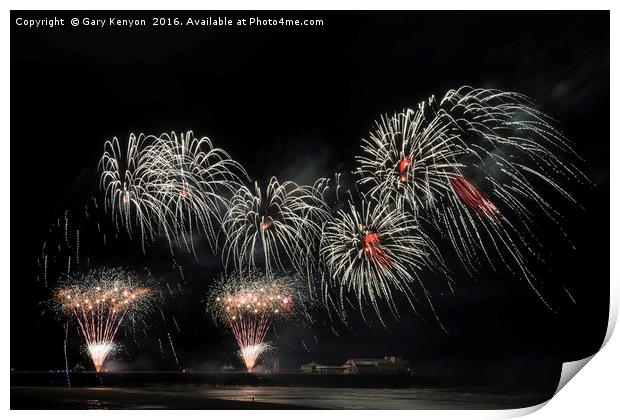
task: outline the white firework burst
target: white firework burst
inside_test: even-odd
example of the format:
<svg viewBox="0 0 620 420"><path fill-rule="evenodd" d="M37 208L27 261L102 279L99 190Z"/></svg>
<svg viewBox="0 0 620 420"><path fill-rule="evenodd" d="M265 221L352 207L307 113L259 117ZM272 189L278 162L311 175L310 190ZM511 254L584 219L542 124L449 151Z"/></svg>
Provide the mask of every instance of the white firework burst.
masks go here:
<svg viewBox="0 0 620 420"><path fill-rule="evenodd" d="M443 263L436 248L429 238L413 223L409 215L394 207L390 208L375 200L361 200L358 207L351 200L347 208L339 210L333 219L325 224L321 242L320 256L326 272L323 294L329 294L334 285L340 294L340 308L343 309L345 296L352 294L358 302L362 311L365 303L370 303L379 315L381 303L385 302L392 312L396 315L396 305L394 300L397 294L404 296L413 307L414 288L421 287L432 309L432 303L420 276L426 270L443 270ZM333 301L333 296L324 296L325 300Z"/></svg>
<svg viewBox="0 0 620 420"><path fill-rule="evenodd" d="M212 247L216 249L221 220L227 209L230 197L247 176L243 168L221 149L215 148L208 138L196 138L191 131L178 136L174 132L157 136L141 134L137 137L131 134L126 148L122 148L117 138L105 143L103 156L100 161L101 174L100 185L105 195L105 208L112 216L113 222L132 236L137 233L144 245L161 235L167 239L171 247L183 245L193 251L192 234L199 232L204 234Z"/></svg>
<svg viewBox="0 0 620 420"><path fill-rule="evenodd" d="M233 197L223 223L223 229L226 235L224 247L225 263L232 261L236 268L240 269L244 267L263 269L268 276L277 272L305 266L308 258L313 258L313 247L318 241L320 235L322 222L329 214L321 197L315 188L308 186L301 186L289 181L281 183L273 176L263 190L255 182L254 189L241 187Z"/></svg>
<svg viewBox="0 0 620 420"><path fill-rule="evenodd" d="M429 217L434 227L446 237L467 269L471 270L484 260L494 266L494 256L510 267L515 266L545 302L533 283L533 277L526 265L529 256L537 255L533 247L537 243L531 223L537 209L556 223L559 214L544 196L543 189L555 190L562 197L574 201L562 185L571 180L588 181L571 161L576 156L569 143L553 126L547 116L536 109L525 96L511 92L463 87L449 92L437 103L433 97L426 103L421 103L417 110L408 110L381 117L362 146L362 155L357 157L360 187L368 187L371 195L412 212L414 216Z"/></svg>

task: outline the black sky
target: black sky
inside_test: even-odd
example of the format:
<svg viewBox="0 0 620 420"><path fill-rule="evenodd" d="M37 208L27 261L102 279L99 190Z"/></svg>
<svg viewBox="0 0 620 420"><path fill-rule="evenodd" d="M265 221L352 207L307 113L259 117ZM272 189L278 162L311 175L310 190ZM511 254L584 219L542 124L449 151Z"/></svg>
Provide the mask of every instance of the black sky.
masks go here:
<svg viewBox="0 0 620 420"><path fill-rule="evenodd" d="M433 93L437 96L462 85L518 91L532 97L574 143L593 186L574 188L583 210L559 201L575 251L543 219L537 228L549 253L548 263L538 274L558 309L550 312L525 283L502 272L481 271L474 280L455 269L456 293L435 296L436 309L449 332L443 332L431 318L407 316L386 328L360 325L337 336L327 327L318 326L312 331L278 330L281 363L292 367L311 360L339 363L349 356L404 355L422 370L447 377L484 378L509 382L532 376L531 369L557 375L560 361L581 358L595 350L604 336L608 310L609 242L609 12L300 12L244 13L248 15L322 17L326 26L311 28L160 28L108 29L81 28L27 29L14 26L15 17L206 16L241 17L241 12L159 12L87 13L11 12L11 367L18 369L62 369L62 324L45 312L39 302L49 297L36 262L50 225L68 209L78 209L90 187L104 141L115 136L124 139L132 132L156 133L192 129L198 136L207 136L243 164L252 178L262 181L273 175L303 183L354 167L354 158L374 119L382 113L413 107ZM145 257L136 246L120 238L116 249L103 250L84 232L82 260L89 256L98 262L151 269L162 282L179 283L183 292L171 298L164 317L154 314L152 335L127 346L126 360L151 368L175 368L168 344L162 357L156 337L166 341L171 333L181 365L192 367L232 360L233 339L224 331L216 330L204 311L204 296L211 278L220 270L217 258L205 256L196 264L188 255L178 257L186 275L182 280L164 250L151 250ZM76 332L70 331L72 348L80 346ZM569 289L577 304L570 303L562 287ZM172 314L179 321L180 332L170 323ZM71 360L80 358L74 349Z"/></svg>

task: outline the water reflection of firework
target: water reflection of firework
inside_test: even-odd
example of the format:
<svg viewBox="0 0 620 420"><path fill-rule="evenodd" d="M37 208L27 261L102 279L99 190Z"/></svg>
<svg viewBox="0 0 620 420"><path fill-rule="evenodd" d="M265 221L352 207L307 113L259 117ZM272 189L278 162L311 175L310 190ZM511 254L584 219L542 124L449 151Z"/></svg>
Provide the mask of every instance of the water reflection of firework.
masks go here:
<svg viewBox="0 0 620 420"><path fill-rule="evenodd" d="M236 272L218 279L211 291L207 308L214 317L228 324L235 337L240 349L239 354L249 372L254 368L258 358L271 347L264 342L273 320L291 317L294 313L294 304L297 286L297 279L290 277L267 277L256 271L246 273Z"/></svg>
<svg viewBox="0 0 620 420"><path fill-rule="evenodd" d="M125 319L143 314L150 308L153 297L152 290L142 284L134 274L120 269L103 268L92 270L81 276L69 279L54 291L53 303L58 312L73 319L77 324L79 330L86 342L88 351L97 372L99 372L108 355L115 348L114 339Z"/></svg>

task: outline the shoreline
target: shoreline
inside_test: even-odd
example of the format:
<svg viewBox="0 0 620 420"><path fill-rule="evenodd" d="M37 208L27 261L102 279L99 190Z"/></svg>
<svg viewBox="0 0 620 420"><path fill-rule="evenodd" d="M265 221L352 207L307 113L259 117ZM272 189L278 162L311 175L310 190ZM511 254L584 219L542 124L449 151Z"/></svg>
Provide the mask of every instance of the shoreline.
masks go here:
<svg viewBox="0 0 620 420"><path fill-rule="evenodd" d="M535 405L548 400L554 394L527 391L501 392L490 390L484 391L460 390L445 388L336 388L259 386L221 387L191 386L178 386L173 384L166 386L118 387L34 387L10 386L11 410L30 409L228 409L240 410L263 409L267 410L326 409L499 409L522 408Z"/></svg>

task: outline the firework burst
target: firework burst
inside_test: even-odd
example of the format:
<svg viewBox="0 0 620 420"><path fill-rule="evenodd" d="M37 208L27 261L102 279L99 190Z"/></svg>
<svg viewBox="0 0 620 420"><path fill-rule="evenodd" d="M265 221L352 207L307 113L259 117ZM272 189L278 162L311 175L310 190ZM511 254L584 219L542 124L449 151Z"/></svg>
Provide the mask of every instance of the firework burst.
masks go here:
<svg viewBox="0 0 620 420"><path fill-rule="evenodd" d="M223 227L226 237L224 252L226 264L231 260L236 268L246 267L264 269L267 276L279 271L287 271L291 266L297 269L303 266L314 254L313 247L317 242L320 235L322 221L330 215L320 193L313 187L298 185L289 181L281 183L272 177L263 191L256 183L253 190L242 186L231 200L229 211L224 219Z"/></svg>
<svg viewBox="0 0 620 420"><path fill-rule="evenodd" d="M239 354L247 369L251 371L262 354L271 347L264 341L273 320L293 317L302 305L297 304L300 303L296 278L292 276L275 278L265 276L256 270L246 273L235 272L230 275L222 275L215 283L208 300L208 310L216 320L222 321L228 325L233 333L239 346Z"/></svg>
<svg viewBox="0 0 620 420"><path fill-rule="evenodd" d="M462 262L470 271L484 259L493 266L493 254L510 267L515 265L542 299L532 281L532 276L526 265L529 256L537 255L533 246L538 242L533 233L532 220L537 209L557 223L559 214L543 196L543 190L550 189L569 200L575 201L561 185L569 181L586 181L585 177L571 161L575 155L568 142L552 125L548 117L536 109L527 98L516 93L465 87L450 91L437 103L434 98L420 104L418 109L382 116L362 145L362 155L357 157L360 186L368 187L371 195L430 220L433 226L446 237Z"/></svg>
<svg viewBox="0 0 620 420"><path fill-rule="evenodd" d="M395 292L404 295L413 307L413 286L420 286L429 300L429 296L419 274L427 268L443 269L443 264L434 245L412 221L408 215L396 208L390 208L374 200L361 200L358 207L350 200L347 208L339 210L332 221L326 222L322 237L320 252L321 261L327 274L324 278L323 291L324 297L330 298L329 290L335 285L341 298L340 309L343 309L344 297L351 292L357 300L361 309L365 302L370 302L380 315L380 302L386 302L391 311L396 314L394 299Z"/></svg>
<svg viewBox="0 0 620 420"><path fill-rule="evenodd" d="M86 342L87 350L98 373L106 359L115 347L114 340L119 329L127 318L135 318L146 313L149 309L153 301L153 290L141 283L135 274L119 269L103 268L91 270L81 276L69 278L65 283L55 289L53 297L53 304L58 313L71 318L77 323L80 332Z"/></svg>
<svg viewBox="0 0 620 420"><path fill-rule="evenodd" d="M105 143L103 156L100 161L101 174L100 184L105 196L105 207L118 227L127 231L130 236L138 234L142 241L142 245L160 235L165 237L172 247L182 245L193 251L192 235L196 232L204 233L211 246L216 249L221 219L227 208L229 198L247 176L243 168L224 151L214 147L208 137L196 138L191 131L178 136L174 132L157 136L140 134L137 138L133 133L124 149L117 138Z"/></svg>

